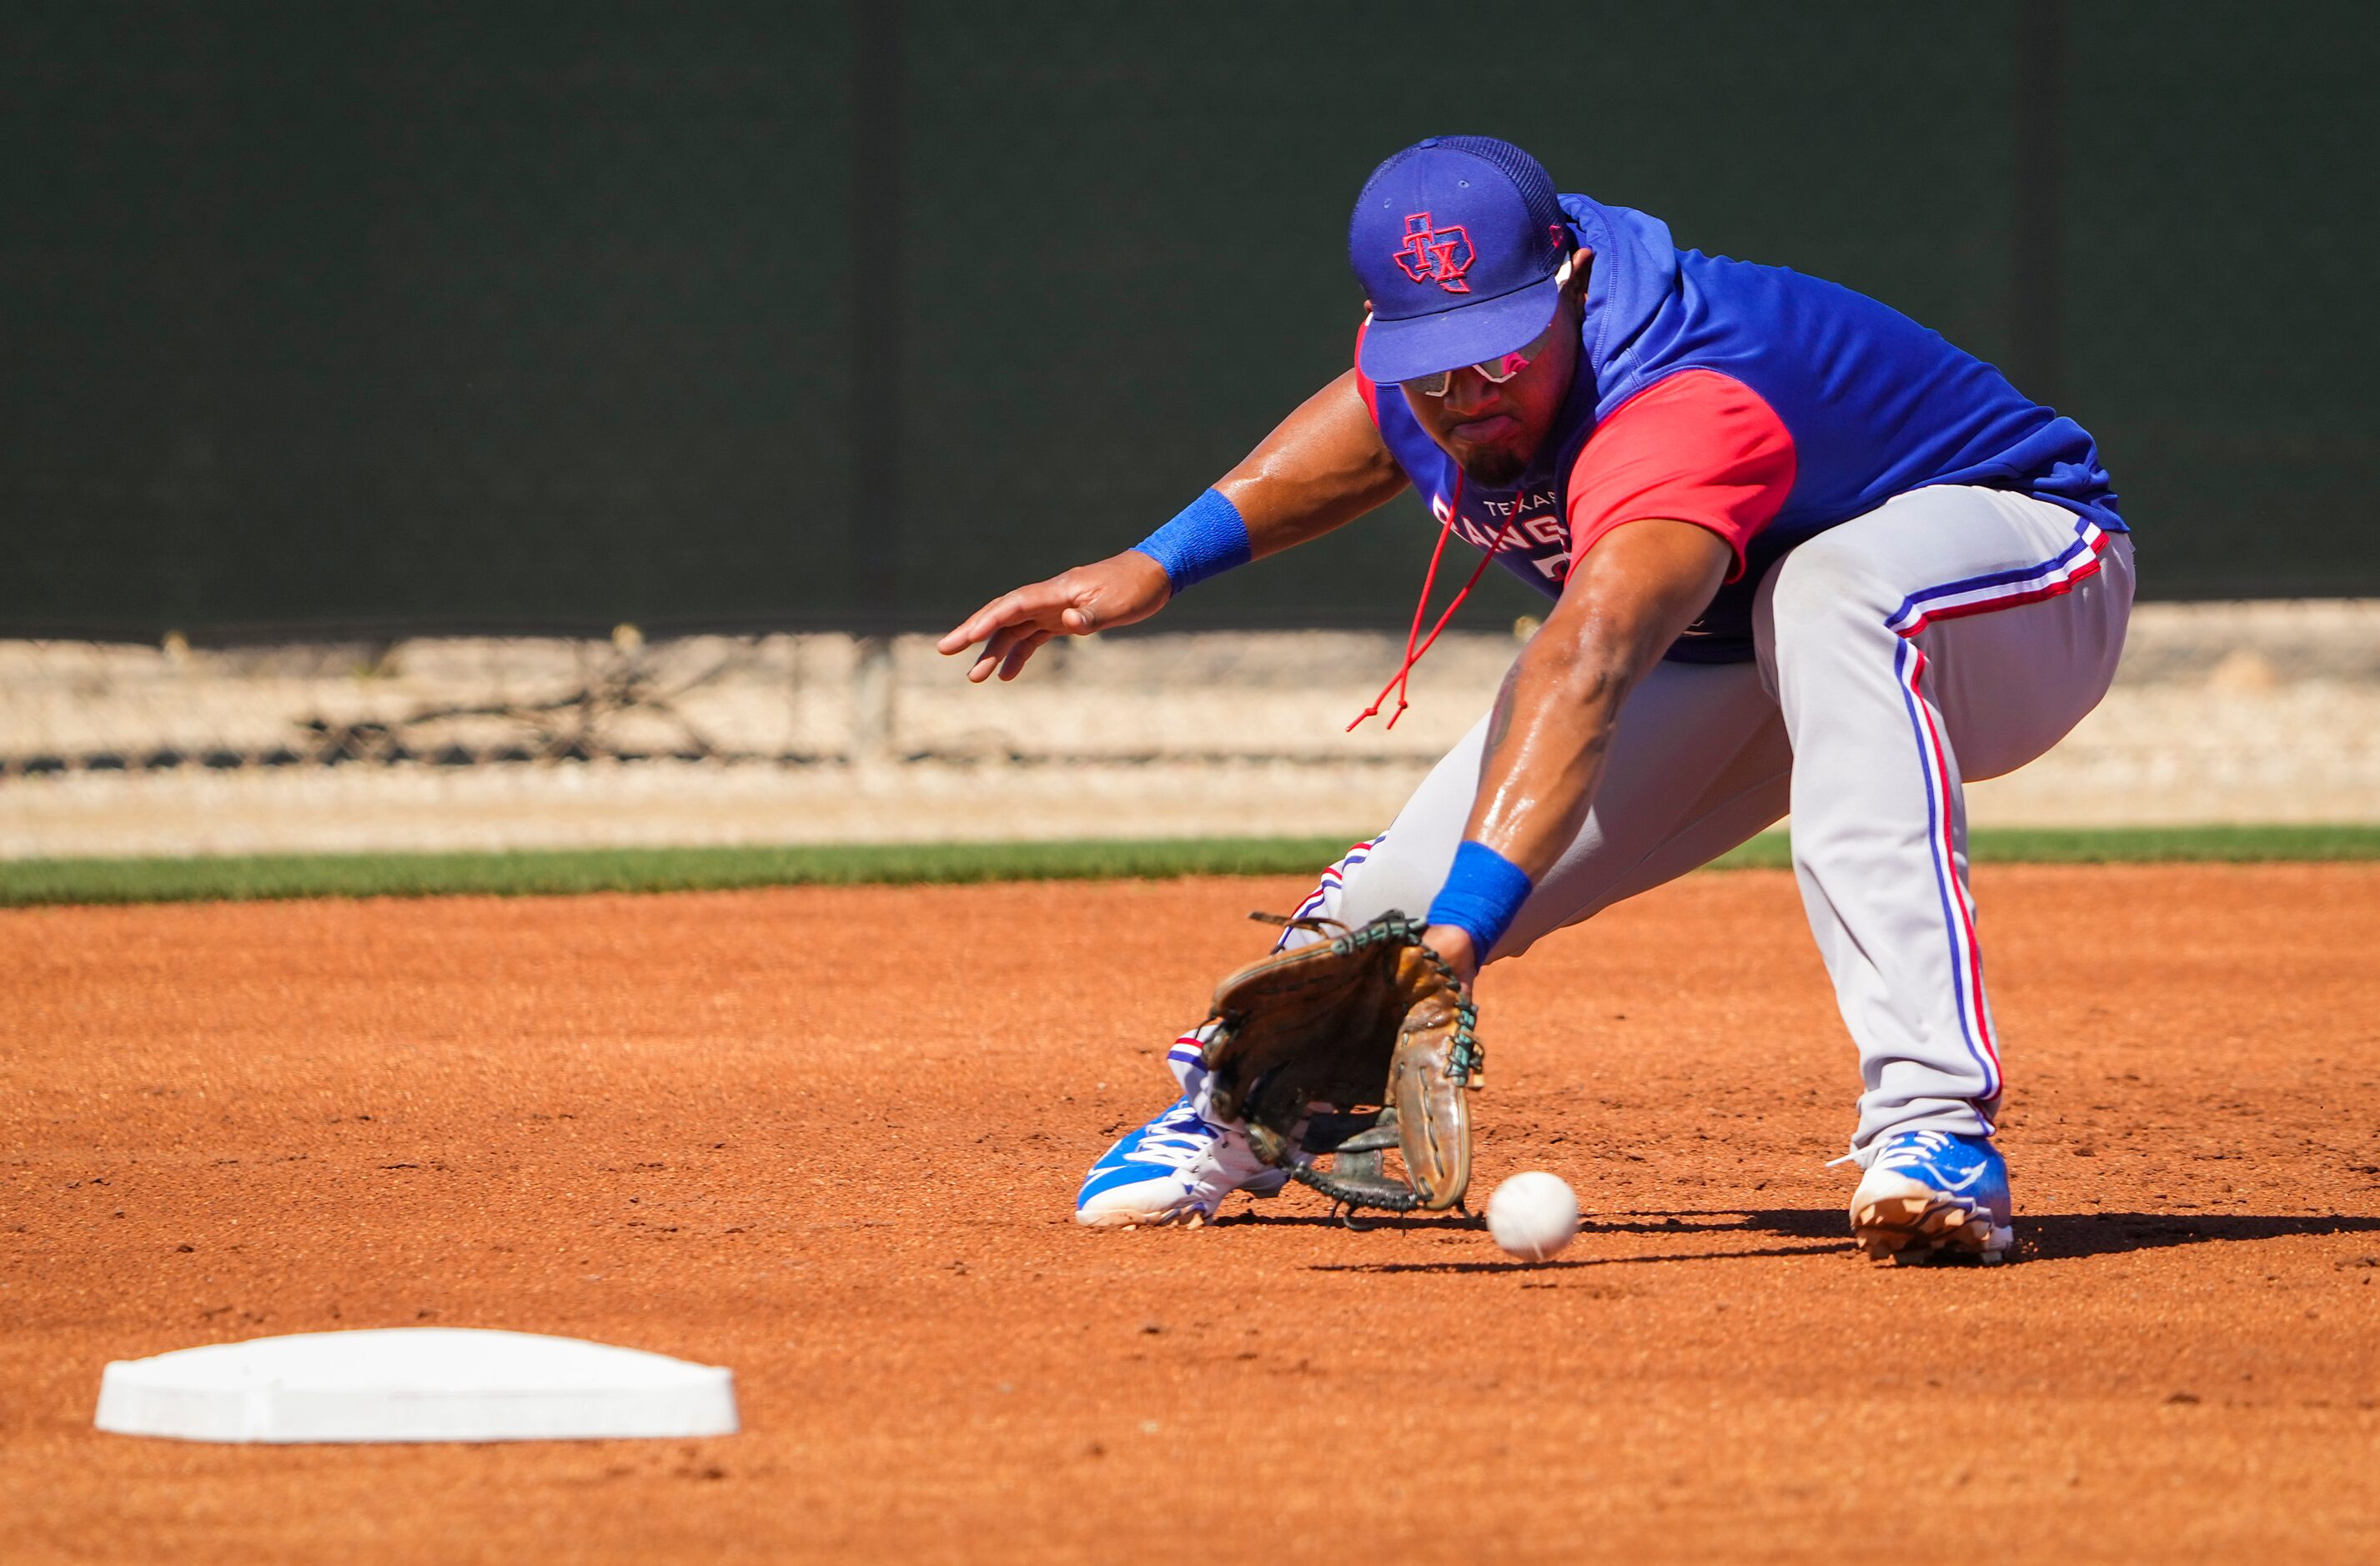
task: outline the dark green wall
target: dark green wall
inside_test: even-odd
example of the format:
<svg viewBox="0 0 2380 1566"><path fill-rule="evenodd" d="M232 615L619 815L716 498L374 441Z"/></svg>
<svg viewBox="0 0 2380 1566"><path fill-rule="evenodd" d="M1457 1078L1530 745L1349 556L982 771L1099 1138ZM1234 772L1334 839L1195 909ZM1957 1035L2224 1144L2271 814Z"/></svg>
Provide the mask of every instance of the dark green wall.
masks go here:
<svg viewBox="0 0 2380 1566"><path fill-rule="evenodd" d="M1809 269L1876 294L1991 358L2015 351L2016 7L1741 3L1450 10L1442 6L1213 3L1174 8L917 0L907 20L900 474L855 473L850 325L851 23L842 4L59 4L0 14L0 632L231 636L319 630L855 624L854 501L897 500L902 621L934 627L1014 581L1129 542L1199 490L1346 358L1360 304L1342 255L1345 206L1374 161L1422 133L1482 129L1531 145L1564 187L1660 212L1686 245ZM2138 529L2144 587L2165 596L2380 591L2380 467L2362 371L2380 338L2373 7L2073 1L2065 9L2058 401L2096 431ZM1185 598L1174 623L1402 624L1429 537L1405 504L1320 544ZM1531 601L1498 587L1482 623Z"/></svg>

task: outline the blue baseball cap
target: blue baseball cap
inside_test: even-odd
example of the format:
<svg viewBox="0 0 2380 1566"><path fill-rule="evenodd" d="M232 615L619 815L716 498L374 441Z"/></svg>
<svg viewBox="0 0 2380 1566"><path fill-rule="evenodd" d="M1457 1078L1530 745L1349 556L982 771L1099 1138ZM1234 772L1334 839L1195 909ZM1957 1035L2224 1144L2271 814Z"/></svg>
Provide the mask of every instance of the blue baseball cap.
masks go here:
<svg viewBox="0 0 2380 1566"><path fill-rule="evenodd" d="M1401 382L1492 359L1524 347L1549 325L1561 290L1558 273L1573 248L1550 177L1532 155L1509 142L1488 137L1450 136L1427 138L1378 164L1358 198L1349 226L1350 261L1370 301L1371 319L1359 353L1358 368L1375 382Z"/></svg>

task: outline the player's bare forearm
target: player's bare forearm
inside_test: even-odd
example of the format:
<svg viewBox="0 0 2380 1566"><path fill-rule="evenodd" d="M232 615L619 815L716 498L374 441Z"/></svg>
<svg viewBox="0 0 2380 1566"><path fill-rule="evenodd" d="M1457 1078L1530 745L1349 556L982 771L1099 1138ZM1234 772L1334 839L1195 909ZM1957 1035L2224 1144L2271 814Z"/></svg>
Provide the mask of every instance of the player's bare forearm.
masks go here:
<svg viewBox="0 0 2380 1566"><path fill-rule="evenodd" d="M1351 369L1309 397L1214 486L1238 511L1248 530L1252 556L1257 559L1322 536L1397 496L1409 481L1379 436Z"/></svg>
<svg viewBox="0 0 2380 1566"><path fill-rule="evenodd" d="M1576 568L1552 614L1516 661L1497 698L1483 755L1481 783L1464 834L1501 855L1535 880L1543 876L1579 832L1590 807L1618 713L1630 690L1708 602L1732 562L1728 544L1706 529L1678 522L1652 521L1625 525L1602 539Z"/></svg>
<svg viewBox="0 0 2380 1566"><path fill-rule="evenodd" d="M1732 558L1729 545L1706 529L1672 521L1642 521L1619 527L1596 544L1574 570L1555 610L1515 662L1499 692L1483 751L1480 785L1463 835L1493 850L1536 882L1577 836L1591 807L1618 715L1629 693L1675 638L1700 614L1724 579ZM1475 960L1463 931L1435 928L1430 939L1466 976Z"/></svg>
<svg viewBox="0 0 2380 1566"><path fill-rule="evenodd" d="M1261 558L1319 536L1392 498L1408 482L1378 433L1351 370L1307 399L1215 486L1246 528L1249 558ZM996 597L941 639L938 649L947 656L984 644L968 673L969 680L1013 679L1036 649L1057 636L1084 635L1145 621L1170 602L1173 586L1158 560L1136 547Z"/></svg>

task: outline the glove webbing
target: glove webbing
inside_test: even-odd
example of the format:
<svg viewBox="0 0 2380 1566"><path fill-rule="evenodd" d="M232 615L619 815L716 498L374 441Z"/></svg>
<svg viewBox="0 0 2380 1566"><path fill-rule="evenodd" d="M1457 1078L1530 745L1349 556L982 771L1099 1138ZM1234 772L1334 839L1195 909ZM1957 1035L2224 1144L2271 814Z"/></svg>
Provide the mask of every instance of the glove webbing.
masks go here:
<svg viewBox="0 0 2380 1566"><path fill-rule="evenodd" d="M1421 1208L1425 1198L1409 1187L1380 1175L1342 1177L1299 1159L1286 1140L1269 1127L1252 1120L1246 1128L1252 1147L1262 1160L1351 1210L1368 1207L1402 1213ZM1250 919L1288 929L1306 929L1319 934L1328 927L1340 932L1330 940L1333 953L1342 955L1384 942L1416 947L1459 994L1463 990L1449 965L1422 940L1427 927L1411 917L1378 920L1353 930L1342 921L1320 917L1292 917L1252 911ZM1309 1154L1355 1154L1377 1168L1379 1155L1401 1147L1394 1107L1385 1107L1367 1127L1319 1147L1307 1141L1303 1149ZM1484 1050L1475 1036L1476 1008L1467 998L1458 1005L1458 1027L1450 1047L1449 1073L1456 1081L1473 1085L1484 1074Z"/></svg>
<svg viewBox="0 0 2380 1566"><path fill-rule="evenodd" d="M1461 992L1463 987L1448 964L1421 939L1427 929L1423 921L1407 917L1378 920L1353 930L1340 920L1316 916L1293 917L1256 911L1249 914L1250 920L1290 929L1305 929L1320 934L1327 926L1341 932L1330 942L1335 954L1347 954L1366 946L1388 942L1416 947L1445 979ZM1484 1050L1475 1038L1476 1006L1467 999L1458 1007L1459 1026L1451 1048L1451 1074L1468 1085L1484 1071Z"/></svg>

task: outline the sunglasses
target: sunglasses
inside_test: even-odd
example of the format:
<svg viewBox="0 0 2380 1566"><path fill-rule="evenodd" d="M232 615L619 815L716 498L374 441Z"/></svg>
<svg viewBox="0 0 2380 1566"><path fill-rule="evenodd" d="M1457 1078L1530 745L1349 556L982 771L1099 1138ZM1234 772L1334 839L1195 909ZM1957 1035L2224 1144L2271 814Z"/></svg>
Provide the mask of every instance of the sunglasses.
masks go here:
<svg viewBox="0 0 2380 1566"><path fill-rule="evenodd" d="M1491 384L1505 384L1527 368L1549 346L1560 322L1560 314L1535 340L1491 361L1480 362L1468 367ZM1448 394L1455 371L1442 370L1402 382L1407 389L1431 398L1441 398ZM1566 285L1572 274L1572 263L1565 259L1554 278L1559 285Z"/></svg>

